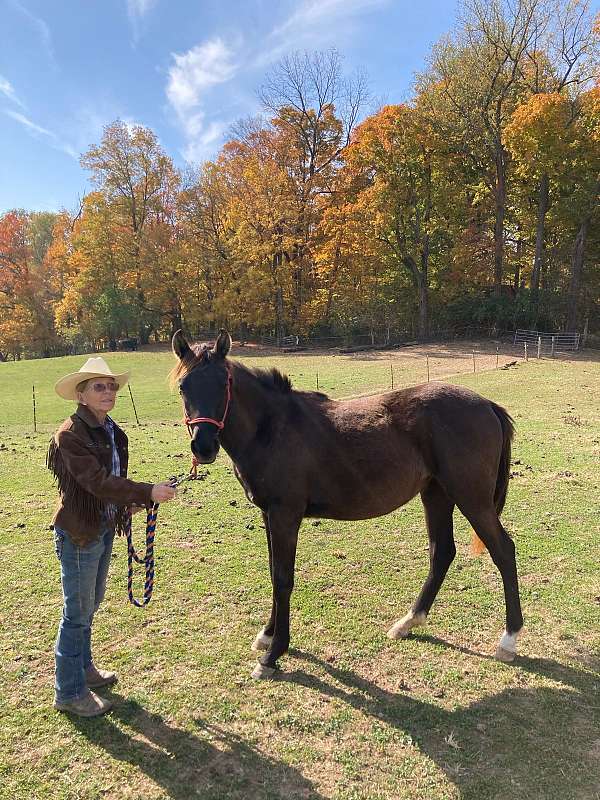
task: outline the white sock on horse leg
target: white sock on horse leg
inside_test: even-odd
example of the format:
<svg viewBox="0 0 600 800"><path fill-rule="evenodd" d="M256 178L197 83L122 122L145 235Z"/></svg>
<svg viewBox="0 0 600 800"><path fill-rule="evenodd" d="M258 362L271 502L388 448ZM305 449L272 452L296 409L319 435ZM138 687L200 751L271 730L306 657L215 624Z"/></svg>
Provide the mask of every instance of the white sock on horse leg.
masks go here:
<svg viewBox="0 0 600 800"><path fill-rule="evenodd" d="M396 622L387 632L387 636L392 639L404 638L408 636L411 629L425 624L427 616L425 612L421 612L415 613L411 610L401 619Z"/></svg>
<svg viewBox="0 0 600 800"><path fill-rule="evenodd" d="M269 649L273 637L265 634L265 628L263 627L259 633L258 633L253 642L251 648L254 651L264 651Z"/></svg>
<svg viewBox="0 0 600 800"><path fill-rule="evenodd" d="M513 661L515 657L517 649L517 633L513 634L510 634L505 630L496 649L495 658L506 663L509 663Z"/></svg>

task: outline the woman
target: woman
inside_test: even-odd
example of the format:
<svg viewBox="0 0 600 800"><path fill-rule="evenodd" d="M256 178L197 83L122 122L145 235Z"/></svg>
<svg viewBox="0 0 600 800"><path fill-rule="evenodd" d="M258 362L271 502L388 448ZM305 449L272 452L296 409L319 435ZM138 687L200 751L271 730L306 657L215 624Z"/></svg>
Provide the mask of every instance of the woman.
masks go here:
<svg viewBox="0 0 600 800"><path fill-rule="evenodd" d="M115 374L102 358L90 358L79 371L68 375L58 381L54 389L61 398L79 403L76 410L57 430L50 443L47 462L57 481L61 499L53 519L56 552L60 562L64 605L55 648L55 708L85 717L93 717L104 713L112 707L112 703L91 690L113 685L117 679L115 673L96 668L91 655L91 628L93 617L103 599L115 530L123 533L127 516L133 508L173 499L177 491L166 482L151 484L127 480L128 451L126 435L107 414L115 406L116 392L128 382L129 373Z"/></svg>

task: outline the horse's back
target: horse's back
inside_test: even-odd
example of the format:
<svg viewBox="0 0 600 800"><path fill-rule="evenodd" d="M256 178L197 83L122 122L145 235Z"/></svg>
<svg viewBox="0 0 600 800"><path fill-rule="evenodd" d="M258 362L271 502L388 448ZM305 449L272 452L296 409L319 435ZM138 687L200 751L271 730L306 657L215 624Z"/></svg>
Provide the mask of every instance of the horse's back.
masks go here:
<svg viewBox="0 0 600 800"><path fill-rule="evenodd" d="M504 410L488 399L465 387L433 382L414 387L395 398L391 399L390 410L398 425L409 431L417 443L424 460L431 472L443 485L455 487L478 483L485 487L486 492L494 492L504 441L503 416L508 420L512 431L511 419Z"/></svg>

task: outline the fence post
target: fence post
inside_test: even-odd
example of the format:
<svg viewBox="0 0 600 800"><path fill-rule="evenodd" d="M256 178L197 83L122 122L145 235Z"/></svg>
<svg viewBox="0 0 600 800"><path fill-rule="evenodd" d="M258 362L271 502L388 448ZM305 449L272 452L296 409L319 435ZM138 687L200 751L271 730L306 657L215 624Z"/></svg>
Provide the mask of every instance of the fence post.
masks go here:
<svg viewBox="0 0 600 800"><path fill-rule="evenodd" d="M551 357L554 358L555 354L555 337L553 334L551 342Z"/></svg>
<svg viewBox="0 0 600 800"><path fill-rule="evenodd" d="M391 386L392 391L394 388L394 378L393 365L390 361L390 366Z"/></svg>
<svg viewBox="0 0 600 800"><path fill-rule="evenodd" d="M475 352L473 349L472 353L473 361L473 371L475 374L476 368L475 356Z"/></svg>
<svg viewBox="0 0 600 800"><path fill-rule="evenodd" d="M525 340L524 345L524 352L525 360L528 361L528 352L527 343Z"/></svg>
<svg viewBox="0 0 600 800"><path fill-rule="evenodd" d="M431 381L430 380L429 360L429 359L428 355L426 355L427 373L427 382Z"/></svg>
<svg viewBox="0 0 600 800"><path fill-rule="evenodd" d="M499 357L499 345L496 345L496 369L498 369Z"/></svg>
<svg viewBox="0 0 600 800"><path fill-rule="evenodd" d="M140 425L134 400L131 388L131 386L128 382L128 387L131 400L133 407L137 425L139 426Z"/></svg>
<svg viewBox="0 0 600 800"><path fill-rule="evenodd" d="M319 376L317 371L316 376L316 390L319 391Z"/></svg>
<svg viewBox="0 0 600 800"><path fill-rule="evenodd" d="M33 411L33 415L34 431L36 434L37 430L36 409L36 407L35 386L36 385L32 385L32 389Z"/></svg>
<svg viewBox="0 0 600 800"><path fill-rule="evenodd" d="M538 337L537 356L538 360L540 359L541 355L541 337Z"/></svg>

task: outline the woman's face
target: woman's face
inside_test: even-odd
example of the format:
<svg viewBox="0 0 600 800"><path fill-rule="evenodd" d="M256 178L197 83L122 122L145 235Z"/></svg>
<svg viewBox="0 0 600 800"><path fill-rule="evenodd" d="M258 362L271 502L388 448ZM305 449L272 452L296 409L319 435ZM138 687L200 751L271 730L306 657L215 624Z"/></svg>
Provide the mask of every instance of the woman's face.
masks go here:
<svg viewBox="0 0 600 800"><path fill-rule="evenodd" d="M117 383L110 378L94 378L87 381L85 388L77 393L79 401L86 406L97 416L101 418L113 409L116 401L116 392L119 388Z"/></svg>

